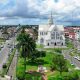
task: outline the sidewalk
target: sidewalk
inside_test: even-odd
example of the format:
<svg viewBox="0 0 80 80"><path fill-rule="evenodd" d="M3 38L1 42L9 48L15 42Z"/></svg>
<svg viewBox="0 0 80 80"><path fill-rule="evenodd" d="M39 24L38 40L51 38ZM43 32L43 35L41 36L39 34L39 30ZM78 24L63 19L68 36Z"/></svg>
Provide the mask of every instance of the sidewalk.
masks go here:
<svg viewBox="0 0 80 80"><path fill-rule="evenodd" d="M18 51L16 50L13 60L9 69L9 70L7 74L8 76L12 76L12 80L13 80L14 76L16 72L16 68L17 60L17 55Z"/></svg>
<svg viewBox="0 0 80 80"><path fill-rule="evenodd" d="M9 79L8 79L0 77L0 80L11 80Z"/></svg>

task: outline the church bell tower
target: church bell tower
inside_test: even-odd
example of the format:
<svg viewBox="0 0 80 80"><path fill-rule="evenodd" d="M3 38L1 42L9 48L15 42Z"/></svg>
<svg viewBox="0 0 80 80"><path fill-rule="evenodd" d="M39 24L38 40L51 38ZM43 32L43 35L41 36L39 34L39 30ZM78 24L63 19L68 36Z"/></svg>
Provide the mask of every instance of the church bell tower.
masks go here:
<svg viewBox="0 0 80 80"><path fill-rule="evenodd" d="M53 20L52 11L48 22L49 25L53 25Z"/></svg>

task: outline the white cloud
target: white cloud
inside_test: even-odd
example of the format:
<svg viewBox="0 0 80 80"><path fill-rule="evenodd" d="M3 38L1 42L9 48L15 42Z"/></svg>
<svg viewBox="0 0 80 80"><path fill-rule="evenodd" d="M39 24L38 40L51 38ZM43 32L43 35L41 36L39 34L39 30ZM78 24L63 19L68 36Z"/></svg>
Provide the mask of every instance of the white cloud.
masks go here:
<svg viewBox="0 0 80 80"><path fill-rule="evenodd" d="M4 16L7 17L9 16L12 17L18 17L16 18L25 17L32 17L32 15L35 19L36 14L41 16L36 16L38 17L48 14L50 14L50 11L52 11L55 18L56 20L56 18L60 20L60 19L64 19L65 18L66 20L67 16L69 20L71 17L70 17L72 14L73 13L75 18L79 18L75 16L77 15L78 16L79 16L80 8L80 0L58 0L56 3L55 0L13 0L16 1L14 6L13 6L9 8L7 10L5 6L5 10L2 11L1 9L0 14L1 15L4 17L0 18L1 19L5 19ZM0 3L4 4L2 3L6 2L6 3L10 0L0 0ZM58 13L55 15L59 14L59 16L55 16L54 13Z"/></svg>
<svg viewBox="0 0 80 80"><path fill-rule="evenodd" d="M0 17L0 20L5 20L5 17Z"/></svg>

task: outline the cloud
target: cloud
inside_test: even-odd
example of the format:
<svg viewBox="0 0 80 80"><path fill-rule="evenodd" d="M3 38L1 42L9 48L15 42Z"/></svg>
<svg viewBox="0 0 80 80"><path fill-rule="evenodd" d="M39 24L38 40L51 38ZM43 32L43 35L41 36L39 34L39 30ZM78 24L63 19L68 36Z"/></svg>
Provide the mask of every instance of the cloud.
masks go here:
<svg viewBox="0 0 80 80"><path fill-rule="evenodd" d="M0 0L0 4L4 4L8 2L8 0Z"/></svg>
<svg viewBox="0 0 80 80"><path fill-rule="evenodd" d="M0 8L0 20L9 19L20 19L21 23L24 22L25 22L25 20L21 21L21 18L27 18L25 19L32 18L36 18L34 19L39 18L47 19L45 18L49 16L51 11L53 12L53 17L56 21L60 21L61 20L66 21L67 19L67 21L75 19L75 20L79 20L80 16L79 17L80 13L80 0L0 0L0 5L1 3ZM72 18L73 17L75 18Z"/></svg>

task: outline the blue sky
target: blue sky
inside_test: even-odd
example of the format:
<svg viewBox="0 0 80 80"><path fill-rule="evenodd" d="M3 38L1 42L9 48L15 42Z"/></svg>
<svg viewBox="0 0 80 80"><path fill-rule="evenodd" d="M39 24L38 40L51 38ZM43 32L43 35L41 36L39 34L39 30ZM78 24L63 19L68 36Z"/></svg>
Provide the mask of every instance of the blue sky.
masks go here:
<svg viewBox="0 0 80 80"><path fill-rule="evenodd" d="M52 10L54 22L55 24L70 25L80 25L80 0L0 0L0 25L3 24L46 24Z"/></svg>

